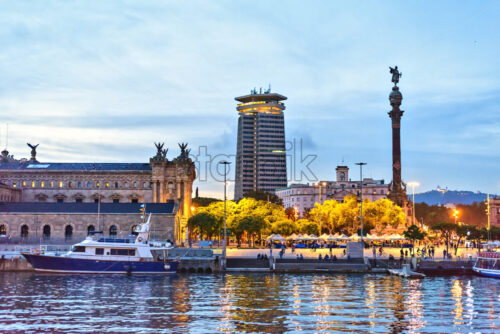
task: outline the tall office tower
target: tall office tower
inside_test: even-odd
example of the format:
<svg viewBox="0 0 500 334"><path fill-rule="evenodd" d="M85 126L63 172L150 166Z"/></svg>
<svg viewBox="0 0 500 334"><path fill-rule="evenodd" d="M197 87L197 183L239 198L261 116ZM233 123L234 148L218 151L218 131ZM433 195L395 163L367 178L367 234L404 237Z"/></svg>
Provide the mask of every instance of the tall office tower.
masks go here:
<svg viewBox="0 0 500 334"><path fill-rule="evenodd" d="M287 100L285 96L271 92L270 88L262 93L262 89L258 93L254 88L249 95L234 98L241 103L236 108L239 114L235 182L235 200L239 200L249 191L255 190L271 192L278 188L287 187L286 156L283 110L286 106L280 101Z"/></svg>

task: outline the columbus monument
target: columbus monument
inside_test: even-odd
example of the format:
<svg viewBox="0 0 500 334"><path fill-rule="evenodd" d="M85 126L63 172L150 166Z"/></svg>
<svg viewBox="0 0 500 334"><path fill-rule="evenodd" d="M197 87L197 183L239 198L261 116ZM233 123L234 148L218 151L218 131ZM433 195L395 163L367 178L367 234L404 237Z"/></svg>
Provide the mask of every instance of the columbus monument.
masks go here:
<svg viewBox="0 0 500 334"><path fill-rule="evenodd" d="M389 193L388 198L407 212L408 206L408 198L406 192L406 185L401 178L401 156L400 133L401 118L404 112L400 107L403 98L398 86L397 85L402 74L399 71L397 65L393 68L389 67L392 75L392 82L395 83L389 96L390 104L392 106L392 110L388 114L392 121L392 156L393 162L392 166L393 176L392 181L389 185Z"/></svg>

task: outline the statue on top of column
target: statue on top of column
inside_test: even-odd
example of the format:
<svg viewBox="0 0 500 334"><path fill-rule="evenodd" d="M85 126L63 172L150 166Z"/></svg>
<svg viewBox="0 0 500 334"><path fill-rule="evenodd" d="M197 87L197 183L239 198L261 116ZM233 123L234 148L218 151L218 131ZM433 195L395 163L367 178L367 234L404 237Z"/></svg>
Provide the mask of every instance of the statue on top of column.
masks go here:
<svg viewBox="0 0 500 334"><path fill-rule="evenodd" d="M395 84L393 85L397 86L397 84L402 75L403 74L399 72L398 67L398 66L393 67L395 68L390 67L390 72L392 75L392 79L391 81Z"/></svg>

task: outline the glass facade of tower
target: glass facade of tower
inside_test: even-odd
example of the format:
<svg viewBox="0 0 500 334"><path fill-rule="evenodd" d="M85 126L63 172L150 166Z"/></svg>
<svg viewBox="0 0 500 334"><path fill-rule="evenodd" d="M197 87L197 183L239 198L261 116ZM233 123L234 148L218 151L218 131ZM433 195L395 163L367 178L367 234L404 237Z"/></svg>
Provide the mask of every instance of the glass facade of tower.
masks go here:
<svg viewBox="0 0 500 334"><path fill-rule="evenodd" d="M278 188L287 187L285 135L283 111L285 107L281 101L286 100L285 96L267 91L261 95L254 90L252 94L235 98L239 103L236 109L239 113L237 147L235 187L235 200L241 199L246 192L254 190L273 192Z"/></svg>

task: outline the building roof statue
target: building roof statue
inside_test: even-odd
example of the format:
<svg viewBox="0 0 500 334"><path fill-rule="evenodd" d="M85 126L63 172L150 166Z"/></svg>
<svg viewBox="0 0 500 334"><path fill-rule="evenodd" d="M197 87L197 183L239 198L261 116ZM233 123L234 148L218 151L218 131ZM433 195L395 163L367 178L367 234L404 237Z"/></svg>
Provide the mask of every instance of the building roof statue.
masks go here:
<svg viewBox="0 0 500 334"><path fill-rule="evenodd" d="M38 163L38 161L36 159L36 149L39 145L40 144L33 145L29 143L26 144L31 148L31 160L30 158L29 162L34 163Z"/></svg>
<svg viewBox="0 0 500 334"><path fill-rule="evenodd" d="M167 157L166 156L169 148L163 149L164 145L164 143L159 143L161 142L156 143L156 142L154 143L157 149L157 153L156 154L151 160L155 162L164 162L168 161Z"/></svg>
<svg viewBox="0 0 500 334"><path fill-rule="evenodd" d="M188 143L178 143L179 147L181 150L181 151L180 155L176 158L175 157L174 162L189 162L193 161L189 158L189 156L191 149L187 149Z"/></svg>

